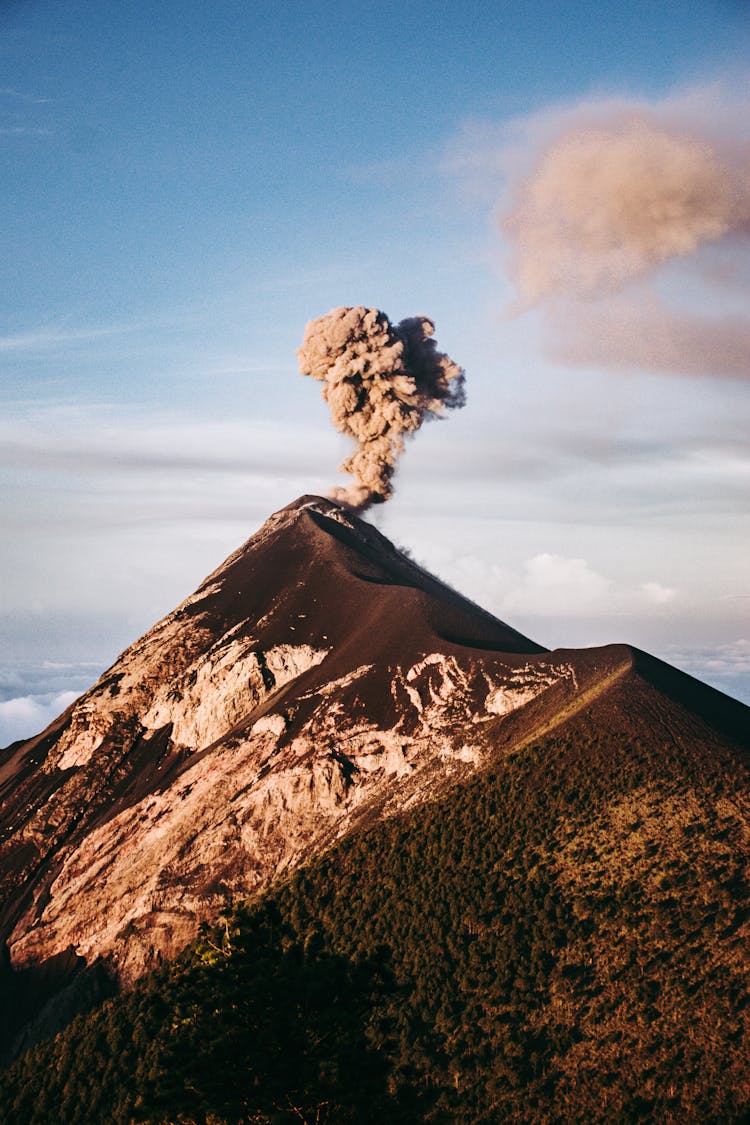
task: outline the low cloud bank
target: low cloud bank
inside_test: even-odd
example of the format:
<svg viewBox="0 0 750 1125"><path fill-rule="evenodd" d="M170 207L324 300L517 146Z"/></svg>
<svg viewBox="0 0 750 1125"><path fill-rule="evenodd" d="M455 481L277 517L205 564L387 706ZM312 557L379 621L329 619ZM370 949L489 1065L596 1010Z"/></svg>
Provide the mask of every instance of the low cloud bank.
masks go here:
<svg viewBox="0 0 750 1125"><path fill-rule="evenodd" d="M39 733L75 700L80 693L76 691L65 691L58 693L45 693L40 695L16 697L0 702L0 747L5 747L17 740L31 737Z"/></svg>

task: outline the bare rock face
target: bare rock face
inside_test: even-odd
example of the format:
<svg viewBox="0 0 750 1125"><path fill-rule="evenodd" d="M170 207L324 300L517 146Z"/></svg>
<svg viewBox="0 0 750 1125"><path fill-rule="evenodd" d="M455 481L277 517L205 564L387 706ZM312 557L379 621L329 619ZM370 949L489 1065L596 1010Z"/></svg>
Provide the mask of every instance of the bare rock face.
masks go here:
<svg viewBox="0 0 750 1125"><path fill-rule="evenodd" d="M261 891L272 879L373 818L394 814L482 765L489 753L509 752L585 708L633 669L634 654L624 645L578 652L548 652L453 592L398 552L378 532L329 500L305 497L276 514L181 605L126 651L95 685L41 735L0 754L0 925L13 969L29 970L71 953L88 965L103 962L124 985L176 953L195 936L201 920L215 917L229 901Z"/></svg>

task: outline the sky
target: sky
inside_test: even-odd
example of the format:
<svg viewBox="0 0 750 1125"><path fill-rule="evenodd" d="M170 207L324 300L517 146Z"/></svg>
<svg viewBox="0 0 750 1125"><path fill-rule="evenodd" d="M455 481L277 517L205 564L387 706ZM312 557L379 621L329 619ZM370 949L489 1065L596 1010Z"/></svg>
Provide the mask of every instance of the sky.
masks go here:
<svg viewBox="0 0 750 1125"><path fill-rule="evenodd" d="M308 322L340 306L377 307L395 321L421 314L433 318L438 345L466 371L467 406L426 424L406 448L394 479L395 495L366 516L419 562L548 648L629 642L750 703L750 572L748 554L750 319L750 7L745 0L507 2L289 3L8 0L0 6L0 271L0 746L38 731L279 508L301 495L346 483L336 468L352 447L332 426L317 383L300 377L296 354Z"/></svg>

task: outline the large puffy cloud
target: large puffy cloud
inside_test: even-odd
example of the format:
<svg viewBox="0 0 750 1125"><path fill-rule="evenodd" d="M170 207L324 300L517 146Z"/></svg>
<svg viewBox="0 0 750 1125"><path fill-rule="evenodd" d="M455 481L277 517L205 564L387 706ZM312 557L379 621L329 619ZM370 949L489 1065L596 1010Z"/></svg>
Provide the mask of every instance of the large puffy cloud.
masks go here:
<svg viewBox="0 0 750 1125"><path fill-rule="evenodd" d="M609 579L592 569L585 559L566 557L550 553L543 553L533 557L526 562L523 576L510 587L503 598L503 610L511 613L518 612L530 613L535 615L589 613L603 610L608 607L612 598L613 584Z"/></svg>
<svg viewBox="0 0 750 1125"><path fill-rule="evenodd" d="M664 612L680 598L678 590L654 579L631 583L618 581L600 572L584 558L545 552L527 558L520 569L504 568L473 555L461 555L443 562L442 570L447 579L502 617L511 620L521 619L533 622L532 629L541 621L563 619L567 621L604 615L616 617Z"/></svg>

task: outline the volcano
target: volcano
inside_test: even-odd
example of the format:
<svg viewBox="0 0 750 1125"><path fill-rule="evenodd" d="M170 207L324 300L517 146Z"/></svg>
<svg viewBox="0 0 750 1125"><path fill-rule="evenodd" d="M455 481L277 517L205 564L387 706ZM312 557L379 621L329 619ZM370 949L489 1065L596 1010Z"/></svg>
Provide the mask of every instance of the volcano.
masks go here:
<svg viewBox="0 0 750 1125"><path fill-rule="evenodd" d="M749 709L639 650L620 644L584 650L548 650L501 622L423 570L367 523L336 502L305 495L277 513L188 598L122 654L101 678L39 736L10 746L0 755L0 928L5 950L4 987L17 1001L5 1009L6 1048L63 1026L72 1012L109 990L126 987L179 954L208 922L240 900L250 900L330 850L384 822L410 816L532 748L575 737L608 748L594 768L619 770L626 743L665 757L712 762L733 777L746 778Z"/></svg>

